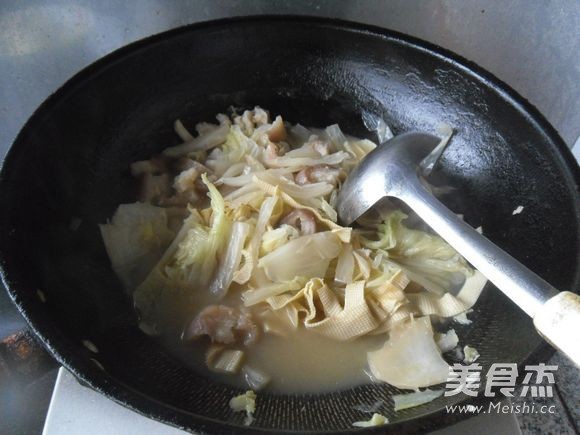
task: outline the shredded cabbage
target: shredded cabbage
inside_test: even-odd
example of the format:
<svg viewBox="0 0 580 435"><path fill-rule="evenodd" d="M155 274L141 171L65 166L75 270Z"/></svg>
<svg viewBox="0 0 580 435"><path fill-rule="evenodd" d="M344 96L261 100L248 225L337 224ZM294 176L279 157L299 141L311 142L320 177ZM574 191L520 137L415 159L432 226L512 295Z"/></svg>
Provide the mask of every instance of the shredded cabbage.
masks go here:
<svg viewBox="0 0 580 435"><path fill-rule="evenodd" d="M172 264L166 267L172 270L167 274L178 279L189 287L208 285L215 271L218 260L218 254L222 253L230 234L231 221L226 214L224 200L215 186L209 182L206 175L202 173L202 180L209 190L208 196L211 200L211 225L207 226L200 222L194 223L187 233L184 239L179 245Z"/></svg>
<svg viewBox="0 0 580 435"><path fill-rule="evenodd" d="M352 423L352 426L357 427L365 428L366 427L370 427L381 426L387 424L389 421L386 417L380 414L376 413L374 413L371 419L367 421L359 421Z"/></svg>
<svg viewBox="0 0 580 435"><path fill-rule="evenodd" d="M423 317L408 322L393 329L383 347L378 350L368 352L368 361L372 374L378 379L386 382L398 388L413 389L435 385L446 381L449 373L449 365L444 361L434 340L429 317Z"/></svg>
<svg viewBox="0 0 580 435"><path fill-rule="evenodd" d="M263 256L286 244L290 240L298 238L300 234L297 228L287 224L283 224L275 229L268 230L263 234L261 243L260 254Z"/></svg>
<svg viewBox="0 0 580 435"><path fill-rule="evenodd" d="M114 270L127 289L131 290L143 280L159 259L175 235L168 227L168 218L166 209L143 203L138 202L131 204L123 204L118 207L110 223L100 225L100 230L106 249Z"/></svg>
<svg viewBox="0 0 580 435"><path fill-rule="evenodd" d="M466 364L470 364L476 361L480 356L479 352L474 348L470 346L464 346L463 350L464 356L464 361Z"/></svg>
<svg viewBox="0 0 580 435"><path fill-rule="evenodd" d="M331 259L338 257L341 247L341 243L337 236L331 231L326 231L300 237L289 241L285 244L261 258L258 263L258 267L263 269L268 278L275 282L285 282L293 279L297 276L302 276L308 278L324 276Z"/></svg>
<svg viewBox="0 0 580 435"><path fill-rule="evenodd" d="M228 290L234 278L234 275L242 259L242 253L245 242L252 228L250 224L243 222L233 222L232 231L228 247L220 262L218 270L214 279L210 286L210 291L218 296L223 297Z"/></svg>
<svg viewBox="0 0 580 435"><path fill-rule="evenodd" d="M326 133L337 151L341 151L345 149L345 146L348 142L346 138L337 124L334 124L326 128Z"/></svg>
<svg viewBox="0 0 580 435"><path fill-rule="evenodd" d="M218 372L233 373L237 373L241 366L244 355L244 352L239 350L224 349L217 357L213 365L210 365L210 368Z"/></svg>
<svg viewBox="0 0 580 435"><path fill-rule="evenodd" d="M435 391L427 389L425 390L407 394L397 395L393 395L394 405L394 410L397 411L414 407L430 402L443 395L443 390L439 390Z"/></svg>
<svg viewBox="0 0 580 435"><path fill-rule="evenodd" d="M345 244L342 248L338 260L336 267L335 274L335 282L343 284L350 284L353 280L355 265L355 259L353 253L353 249L351 245Z"/></svg>
<svg viewBox="0 0 580 435"><path fill-rule="evenodd" d="M271 380L270 376L258 370L247 365L242 368L242 372L248 386L254 390L258 391L264 388Z"/></svg>
<svg viewBox="0 0 580 435"><path fill-rule="evenodd" d="M225 140L229 129L227 125L222 125L205 135L201 135L183 144L174 147L168 148L164 151L164 154L169 157L179 157L195 151L205 151L223 143Z"/></svg>
<svg viewBox="0 0 580 435"><path fill-rule="evenodd" d="M363 246L375 250L388 251L388 257L384 259L383 263L396 263L415 281L422 285L425 289L441 295L445 293L456 284L458 275L464 278L471 275L472 271L461 256L442 239L438 236L421 231L408 228L402 223L408 216L399 210L390 213L385 219L384 223L377 226L378 240L372 240L362 235L361 239Z"/></svg>
<svg viewBox="0 0 580 435"><path fill-rule="evenodd" d="M165 149L161 156L132 164L132 175L143 178L143 196L148 202L120 205L110 222L99 227L114 270L132 295L142 330L149 334L163 333L165 310L172 303L191 304L191 313L200 312L210 301L233 306L244 314L235 319L208 318L202 325L209 336L223 322L236 323L236 329L256 338L263 334L289 338L293 330L300 327L333 340L346 341L370 334L385 337L381 348L368 352L367 360L375 378L401 388L420 388L446 381L448 366L440 354L456 347L459 339L453 329L434 337L430 318L451 318L459 322L469 322L465 316L476 302L487 280L475 271L440 237L410 226L405 213L384 202L373 216L362 219L358 228L343 227L337 223L336 202L343 177L377 146L373 141L346 136L336 123L323 130L285 123L280 116L271 121L268 113L259 107L238 114L216 116L220 124L199 123L193 135L179 119L173 126L182 143ZM256 390L266 385L271 377L245 364L239 336L235 344L212 343L206 353L206 364L213 370L230 373L241 372L249 386ZM393 135L384 121L374 115L364 114L364 121L378 135L380 143ZM395 398L397 409L415 405L440 393L427 391ZM438 149L442 151L453 133L448 127ZM371 422L383 424L387 420L376 413ZM466 360L476 358L476 353L465 347ZM424 161L429 171L437 159ZM231 312L224 308L215 313Z"/></svg>
<svg viewBox="0 0 580 435"><path fill-rule="evenodd" d="M242 294L242 300L246 306L252 306L269 298L286 292L299 290L305 286L306 279L302 277L296 277L291 281L283 282L274 284L270 284L256 289L252 289L247 291Z"/></svg>

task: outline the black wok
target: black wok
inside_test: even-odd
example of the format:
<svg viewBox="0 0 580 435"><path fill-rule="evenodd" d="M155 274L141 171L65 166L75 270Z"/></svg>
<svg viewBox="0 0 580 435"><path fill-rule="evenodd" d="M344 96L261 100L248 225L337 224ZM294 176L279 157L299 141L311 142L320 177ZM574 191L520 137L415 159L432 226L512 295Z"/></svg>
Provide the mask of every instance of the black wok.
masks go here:
<svg viewBox="0 0 580 435"><path fill-rule="evenodd" d="M96 225L110 217L119 203L133 201L128 164L178 142L171 126L177 116L192 123L209 119L229 106L248 107L260 105L290 121L321 127L336 121L349 134L372 137L361 121L363 110L384 117L395 133L413 130L434 131L441 121L453 126L457 132L441 163L440 172L459 188L462 201L447 202L473 226L482 225L487 236L559 289L578 291L580 284L580 212L578 196L579 169L561 138L533 107L504 84L475 65L436 46L386 30L336 21L289 17L262 17L219 21L185 27L143 40L113 53L77 74L40 107L18 136L5 161L0 178L0 256L3 278L10 295L37 335L54 357L88 385L113 399L148 416L192 430L212 432L277 430L316 431L351 430L351 422L369 417L351 407L384 399L387 407L382 411L393 422L385 428L396 432L425 430L448 424L462 416L445 413L445 405L465 402L465 395L441 398L421 407L393 413L391 395L398 390L386 385L369 385L324 395L259 395L255 422L251 428L242 427L243 415L231 412L227 401L240 391L205 379L179 363L156 342L139 331L132 308L111 268ZM550 353L524 314L489 284L474 311L471 326L455 326L462 341L478 348L484 372L495 362L525 363L545 359ZM99 348L96 354L81 343L87 338ZM72 218L81 218L81 226L74 232L70 226ZM511 216L517 205L525 206L522 214ZM37 289L46 296L44 304Z"/></svg>

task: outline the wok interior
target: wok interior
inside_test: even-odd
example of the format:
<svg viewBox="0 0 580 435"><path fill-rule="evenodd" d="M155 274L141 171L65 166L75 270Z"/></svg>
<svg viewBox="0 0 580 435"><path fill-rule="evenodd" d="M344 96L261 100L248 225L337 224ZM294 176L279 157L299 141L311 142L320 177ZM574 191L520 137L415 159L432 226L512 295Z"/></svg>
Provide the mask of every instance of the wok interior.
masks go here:
<svg viewBox="0 0 580 435"><path fill-rule="evenodd" d="M22 134L7 160L2 178L2 247L5 271L12 291L34 325L63 360L79 371L90 384L139 409L180 425L199 426L198 416L239 425L245 416L231 412L227 401L239 391L195 375L137 329L133 310L109 264L97 226L111 216L119 203L133 201L133 186L128 170L130 163L178 142L171 126L177 117L190 124L210 120L231 105L244 108L259 105L292 122L321 127L337 122L347 134L375 139L361 121L362 110L378 114L398 133L415 129L433 132L441 121L454 127L457 132L441 163L440 172L461 190L447 203L474 226L483 225L483 233L561 290L578 288L578 207L574 195L574 180L559 157L555 140L506 95L452 61L395 38L320 22L253 20L181 30L122 51L82 73L39 110ZM258 394L255 427L304 430L347 430L354 421L370 418L352 407L384 400L381 412L393 422L409 422L404 428L437 426L442 420L408 420L429 414L462 400L463 396L440 398L421 407L393 413L391 395L399 391L388 385L367 385L330 394L294 396ZM529 319L489 284L470 317L472 325L454 325L462 343L478 348L484 374L493 362L523 362L541 343ZM89 339L100 349L96 355L81 345L82 339ZM81 225L75 232L70 229L71 218L81 218ZM35 289L43 290L48 303L40 303ZM511 216L517 205L524 205L523 214ZM97 360L105 368L105 376L91 359Z"/></svg>

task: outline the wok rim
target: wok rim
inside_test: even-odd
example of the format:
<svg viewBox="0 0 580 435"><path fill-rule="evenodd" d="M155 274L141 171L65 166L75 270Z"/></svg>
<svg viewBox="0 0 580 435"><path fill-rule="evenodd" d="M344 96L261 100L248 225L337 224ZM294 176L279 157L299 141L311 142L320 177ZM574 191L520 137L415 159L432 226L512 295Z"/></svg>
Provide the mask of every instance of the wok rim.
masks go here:
<svg viewBox="0 0 580 435"><path fill-rule="evenodd" d="M189 24L154 34L121 47L96 60L79 71L67 80L42 102L22 127L9 149L0 167L0 189L2 189L6 173L20 151L19 143L25 141L26 132L34 129L39 122L72 91L115 63L149 46L184 34L198 32L222 26L276 21L283 25L292 24L309 24L341 31L367 34L421 51L447 62L473 76L480 82L493 88L509 104L514 106L555 146L562 168L567 169L578 194L580 190L580 169L570 149L556 130L539 111L536 107L507 84L475 63L443 47L406 34L377 26L338 19L303 15L252 15L218 19ZM11 272L5 269L5 259L11 252L0 243L0 277L12 301L31 329L54 359L73 374L80 382L119 404L138 413L186 431L192 429L214 433L230 432L245 433L352 433L351 429L328 431L294 431L241 426L196 414L158 401L134 388L123 384L121 380L108 375L93 365L86 364L85 358L79 358L78 346L66 342L67 338L53 324L29 315L29 303L19 295L22 289L12 284ZM444 407L437 411L400 422L391 423L386 426L361 430L385 433L411 433L424 429L434 430L479 415L464 413L447 413ZM518 367L547 360L555 351L543 340ZM498 399L482 397L467 397L456 405L485 405ZM580 281L580 266L574 277L575 285L572 291L578 292ZM576 209L576 217L580 222L580 211Z"/></svg>

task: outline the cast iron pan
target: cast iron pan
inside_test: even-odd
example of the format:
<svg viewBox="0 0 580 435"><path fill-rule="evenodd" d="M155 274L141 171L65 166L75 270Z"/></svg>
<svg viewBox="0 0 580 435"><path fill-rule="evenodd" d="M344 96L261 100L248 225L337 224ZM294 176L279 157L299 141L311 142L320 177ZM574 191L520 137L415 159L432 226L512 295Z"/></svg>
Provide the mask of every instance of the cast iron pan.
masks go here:
<svg viewBox="0 0 580 435"><path fill-rule="evenodd" d="M397 390L387 385L369 385L323 395L259 395L255 423L249 428L242 427L243 415L231 412L227 401L241 391L204 379L172 358L156 342L139 331L132 308L110 266L97 226L111 216L118 204L132 201L128 164L178 142L171 126L177 116L189 123L208 120L231 105L242 107L261 105L288 120L310 126L324 126L337 121L347 133L373 138L360 119L364 110L384 117L395 133L416 130L431 132L443 121L457 130L439 170L460 190L461 201L447 202L475 226L482 225L487 236L558 288L578 291L580 279L579 254L580 216L578 196L579 170L564 142L539 113L511 89L475 65L436 46L383 29L330 20L289 17L258 17L202 23L157 35L114 52L76 75L38 109L19 135L2 167L0 186L0 255L4 281L11 296L42 342L55 358L89 386L122 404L155 419L201 432L352 431L351 422L370 418L352 406L384 400L382 412L393 422L385 428L397 433L433 429L462 417L445 413L445 405L466 402L462 395L439 399L421 407L393 413L391 396ZM463 342L479 349L484 374L493 362L524 363L546 358L546 348L526 316L489 284L475 309L470 326L454 325ZM99 353L94 353L81 344L85 338L96 344ZM83 221L76 231L70 229L72 217ZM511 216L518 204L525 206L522 214ZM37 290L44 292L46 303L41 302Z"/></svg>

